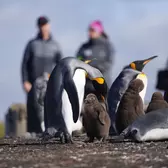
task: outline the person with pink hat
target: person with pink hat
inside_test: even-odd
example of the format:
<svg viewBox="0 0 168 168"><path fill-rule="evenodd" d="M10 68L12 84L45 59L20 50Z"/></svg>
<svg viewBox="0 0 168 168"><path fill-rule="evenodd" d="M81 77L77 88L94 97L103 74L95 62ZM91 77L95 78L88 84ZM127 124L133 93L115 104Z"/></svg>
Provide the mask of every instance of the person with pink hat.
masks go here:
<svg viewBox="0 0 168 168"><path fill-rule="evenodd" d="M76 55L77 58L83 61L92 60L89 64L94 67L98 68L103 74L108 85L109 87L111 84L111 68L113 64L114 53L114 49L113 46L110 41L109 38L105 32L104 29L102 22L98 20L96 20L90 23L88 31L89 39L86 43L82 44L78 51ZM90 82L88 78L85 89L86 96L88 93L92 93L96 94L91 82Z"/></svg>

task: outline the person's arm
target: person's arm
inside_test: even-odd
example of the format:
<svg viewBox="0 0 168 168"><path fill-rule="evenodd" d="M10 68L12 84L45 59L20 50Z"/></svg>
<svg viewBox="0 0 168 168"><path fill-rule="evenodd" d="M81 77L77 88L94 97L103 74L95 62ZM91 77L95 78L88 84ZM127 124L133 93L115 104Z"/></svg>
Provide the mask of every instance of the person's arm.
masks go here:
<svg viewBox="0 0 168 168"><path fill-rule="evenodd" d="M56 44L57 48L55 55L55 59L56 65L63 57L62 51L60 46L57 42Z"/></svg>
<svg viewBox="0 0 168 168"><path fill-rule="evenodd" d="M113 61L114 61L114 57L115 51L113 46L112 43L111 44L108 40L106 47L106 62L111 65L112 65Z"/></svg>
<svg viewBox="0 0 168 168"><path fill-rule="evenodd" d="M85 45L82 45L79 49L76 54L76 58L78 58L80 60L84 61L85 59L84 51L85 49Z"/></svg>
<svg viewBox="0 0 168 168"><path fill-rule="evenodd" d="M31 85L29 81L28 80L28 64L31 54L31 42L27 42L29 43L27 44L24 52L23 61L22 59L21 73L22 81L24 89L26 92L29 92L31 88Z"/></svg>

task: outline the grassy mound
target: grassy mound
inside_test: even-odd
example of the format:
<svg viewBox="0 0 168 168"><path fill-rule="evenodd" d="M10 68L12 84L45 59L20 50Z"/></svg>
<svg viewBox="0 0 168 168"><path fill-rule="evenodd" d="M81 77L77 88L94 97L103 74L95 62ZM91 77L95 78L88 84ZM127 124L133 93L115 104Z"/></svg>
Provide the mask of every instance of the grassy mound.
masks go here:
<svg viewBox="0 0 168 168"><path fill-rule="evenodd" d="M3 138L5 135L5 126L3 122L0 122L0 138Z"/></svg>

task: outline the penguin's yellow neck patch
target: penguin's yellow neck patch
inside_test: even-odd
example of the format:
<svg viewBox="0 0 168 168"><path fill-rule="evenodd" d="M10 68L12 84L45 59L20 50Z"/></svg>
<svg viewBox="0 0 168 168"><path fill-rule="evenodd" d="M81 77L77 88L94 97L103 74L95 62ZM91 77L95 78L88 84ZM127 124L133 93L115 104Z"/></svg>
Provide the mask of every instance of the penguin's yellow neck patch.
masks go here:
<svg viewBox="0 0 168 168"><path fill-rule="evenodd" d="M102 84L104 83L104 79L102 77L91 79L97 81L97 83Z"/></svg>
<svg viewBox="0 0 168 168"><path fill-rule="evenodd" d="M135 63L131 63L130 65L132 69L136 70L136 66Z"/></svg>
<svg viewBox="0 0 168 168"><path fill-rule="evenodd" d="M143 78L147 78L146 74L145 73L141 73L137 75L139 76L137 77Z"/></svg>

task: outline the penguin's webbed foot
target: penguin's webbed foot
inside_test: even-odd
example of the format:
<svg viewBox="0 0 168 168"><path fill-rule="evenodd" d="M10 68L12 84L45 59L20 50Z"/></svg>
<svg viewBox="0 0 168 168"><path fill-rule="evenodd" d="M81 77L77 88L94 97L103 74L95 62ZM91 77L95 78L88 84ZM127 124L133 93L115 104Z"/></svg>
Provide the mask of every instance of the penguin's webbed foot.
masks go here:
<svg viewBox="0 0 168 168"><path fill-rule="evenodd" d="M53 137L49 134L50 133L44 132L41 138L42 138L43 141L47 141Z"/></svg>
<svg viewBox="0 0 168 168"><path fill-rule="evenodd" d="M53 138L57 132L55 128L49 128L44 132L42 134L42 140L46 140L45 141Z"/></svg>
<svg viewBox="0 0 168 168"><path fill-rule="evenodd" d="M72 139L72 136L68 134L70 133L65 133L64 132L60 133L60 141L63 145L65 143L69 143L73 144L74 143Z"/></svg>

